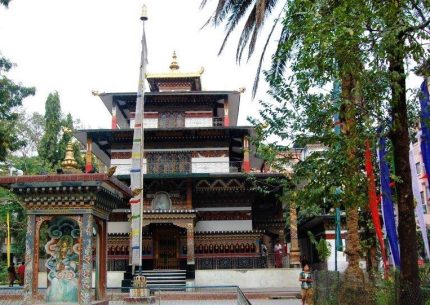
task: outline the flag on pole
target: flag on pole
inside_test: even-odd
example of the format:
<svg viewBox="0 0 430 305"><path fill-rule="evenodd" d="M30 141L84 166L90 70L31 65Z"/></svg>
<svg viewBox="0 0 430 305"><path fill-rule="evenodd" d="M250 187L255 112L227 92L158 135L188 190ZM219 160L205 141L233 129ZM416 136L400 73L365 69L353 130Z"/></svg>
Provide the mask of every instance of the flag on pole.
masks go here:
<svg viewBox="0 0 430 305"><path fill-rule="evenodd" d="M377 237L380 246L384 267L386 268L388 267L388 263L385 249L385 245L381 228L381 224L380 219L378 207L378 202L376 194L376 187L375 182L374 171L372 162L372 158L369 141L366 139L365 162L365 167L367 175L368 184L368 188L369 208L371 213L372 219Z"/></svg>
<svg viewBox="0 0 430 305"><path fill-rule="evenodd" d="M394 263L397 267L400 267L400 257L395 218L394 213L394 208L392 200L392 196L390 184L390 169L388 164L386 160L386 139L382 135L379 139L379 158L380 172L381 182L382 202L382 206L386 231L390 246L392 256Z"/></svg>
<svg viewBox="0 0 430 305"><path fill-rule="evenodd" d="M421 109L420 118L421 116L421 149L423 160L425 167L427 180L430 173L430 105L428 85L426 80L424 80L421 85L420 105Z"/></svg>
<svg viewBox="0 0 430 305"><path fill-rule="evenodd" d="M144 126L143 122L144 114L144 103L145 79L147 60L147 50L145 30L145 16L142 17L143 30L141 44L141 60L139 74L139 81L136 101L135 120L132 151L132 164L130 172L131 180L131 187L134 197L130 199L131 221L131 230L130 234L131 238L131 264L134 266L141 266L142 262L142 217L143 193L143 175L144 171L143 167L144 145ZM146 15L146 7L144 6L143 11ZM135 190L140 190L140 192L135 192Z"/></svg>
<svg viewBox="0 0 430 305"><path fill-rule="evenodd" d="M336 226L335 231L335 247L336 251L343 251L343 243L341 233L341 221L340 208L336 208L335 211L336 215L335 216L335 222Z"/></svg>

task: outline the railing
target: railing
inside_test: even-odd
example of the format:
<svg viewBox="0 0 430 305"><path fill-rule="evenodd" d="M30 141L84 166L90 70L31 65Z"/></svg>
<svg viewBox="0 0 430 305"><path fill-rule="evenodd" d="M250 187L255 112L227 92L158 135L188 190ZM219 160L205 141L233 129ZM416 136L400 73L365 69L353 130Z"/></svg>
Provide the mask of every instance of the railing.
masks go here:
<svg viewBox="0 0 430 305"><path fill-rule="evenodd" d="M222 117L213 117L213 126L216 127L220 127L224 126L224 118Z"/></svg>
<svg viewBox="0 0 430 305"><path fill-rule="evenodd" d="M187 161L181 161L173 159L171 160L166 160L158 162L147 162L147 174L172 174L195 173L228 173L241 172L242 162L240 161L231 161L227 162L223 161L193 161L195 162Z"/></svg>
<svg viewBox="0 0 430 305"><path fill-rule="evenodd" d="M275 258L274 254L270 254L267 256L203 256L198 256L195 258L196 262L196 270L219 269L247 269L270 268L280 267L275 262ZM125 271L129 263L128 258L111 256L113 257L108 257L107 264L108 271ZM163 257L158 259L154 259L154 263L157 269L174 269L180 267L181 263L181 259L173 258L164 259ZM284 256L282 259L282 267L289 267L289 256Z"/></svg>
<svg viewBox="0 0 430 305"><path fill-rule="evenodd" d="M206 305L210 303L212 305L252 305L246 296L238 286L186 286L179 288L176 286L166 286L162 288L149 288L149 295L146 297L134 298L130 297L129 293L124 293L124 287L108 288L106 292L106 298L110 305L122 305L134 303L137 304L159 304L157 305L186 304L191 303L194 305ZM0 287L0 305L20 305L24 304L24 296L22 288L16 288ZM46 293L46 289L39 288L37 297L34 301L38 303L44 303ZM92 296L94 300L95 290L93 287ZM133 287L126 287L128 290Z"/></svg>
<svg viewBox="0 0 430 305"><path fill-rule="evenodd" d="M196 270L219 269L247 269L270 268L275 268L275 256L271 254L267 256L249 257L251 256L238 256L234 257L228 256L202 257L196 257ZM285 256L283 266L286 267L288 266L288 262L286 261Z"/></svg>
<svg viewBox="0 0 430 305"><path fill-rule="evenodd" d="M129 264L129 259L127 258L123 258L109 257L107 261L107 270L110 271L125 271L127 267Z"/></svg>
<svg viewBox="0 0 430 305"><path fill-rule="evenodd" d="M194 122L196 123L186 121L190 119L186 117L184 121L177 121L176 119L172 121L161 121L160 119L156 119L155 122L151 122L149 126L145 124L144 127L147 128L177 128L210 127L220 127L224 126L224 117L208 117L206 121L202 123L203 122ZM130 124L124 123L117 125L119 129L128 129L134 127L134 121ZM199 118L191 118L196 120ZM186 126L188 122L189 126Z"/></svg>

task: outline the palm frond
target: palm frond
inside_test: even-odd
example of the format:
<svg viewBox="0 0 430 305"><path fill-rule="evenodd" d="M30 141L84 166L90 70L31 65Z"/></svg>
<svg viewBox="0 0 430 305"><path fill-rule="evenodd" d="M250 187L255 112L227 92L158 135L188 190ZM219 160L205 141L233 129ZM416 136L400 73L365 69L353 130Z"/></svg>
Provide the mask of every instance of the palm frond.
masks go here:
<svg viewBox="0 0 430 305"><path fill-rule="evenodd" d="M199 8L202 9L205 7L208 1L209 0L202 0L202 1Z"/></svg>
<svg viewBox="0 0 430 305"><path fill-rule="evenodd" d="M254 6L250 13L246 22L244 26L240 37L239 40L236 52L236 62L239 63L241 62L242 55L245 48L250 38L250 34L253 33L255 26L256 11L256 7Z"/></svg>
<svg viewBox="0 0 430 305"><path fill-rule="evenodd" d="M5 5L3 6L8 7L8 5L11 0L0 0L0 4Z"/></svg>
<svg viewBox="0 0 430 305"><path fill-rule="evenodd" d="M251 56L252 56L254 52L257 39L259 33L264 24L265 19L266 20L267 16L269 16L272 11L273 8L276 4L277 0L258 0L256 4L255 3L256 9L255 28L249 44L248 55L247 61L248 60L249 60Z"/></svg>
<svg viewBox="0 0 430 305"><path fill-rule="evenodd" d="M235 6L236 2L235 0L217 0L219 1L216 9L213 16L213 23L215 27L219 25L221 23L227 18L229 14L233 14L235 13L233 10Z"/></svg>
<svg viewBox="0 0 430 305"><path fill-rule="evenodd" d="M287 55L285 49L284 51L283 45L288 41L289 37L289 32L287 28L283 27L278 44L277 49L272 58L272 65L270 70L272 75L276 78L282 76L285 71Z"/></svg>
<svg viewBox="0 0 430 305"><path fill-rule="evenodd" d="M235 6L232 11L236 12L231 14L230 15L227 25L226 26L226 35L220 48L218 54L219 55L221 54L229 38L231 33L235 30L239 22L243 17L252 2L253 1L239 1Z"/></svg>
<svg viewBox="0 0 430 305"><path fill-rule="evenodd" d="M200 30L201 30L207 26L207 25L211 23L213 16L210 16L206 22L201 26Z"/></svg>
<svg viewBox="0 0 430 305"><path fill-rule="evenodd" d="M263 62L269 42L274 31L279 21L284 10L282 10L279 14L277 18L276 18L269 34L267 37L265 44L260 55L260 56L255 77L252 92L252 98L255 98L256 92L257 92L260 78L261 70ZM287 32L286 28L284 27L281 33L278 43L277 49L281 48L281 44L286 40L284 39L283 38L284 32Z"/></svg>

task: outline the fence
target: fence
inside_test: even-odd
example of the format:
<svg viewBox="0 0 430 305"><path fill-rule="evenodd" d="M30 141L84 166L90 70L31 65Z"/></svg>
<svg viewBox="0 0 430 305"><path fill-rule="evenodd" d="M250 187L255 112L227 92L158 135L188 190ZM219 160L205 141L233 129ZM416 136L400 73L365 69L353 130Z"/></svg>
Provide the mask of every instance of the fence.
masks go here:
<svg viewBox="0 0 430 305"><path fill-rule="evenodd" d="M421 289L422 295L422 302L419 302L415 289L405 289L401 294L400 281L400 277L398 272L392 272L387 280L382 279L381 273L375 280L370 280L367 274L364 275L362 282L356 285L355 289L348 289L345 283L344 275L338 272L332 271L314 271L314 295L315 305L358 305L415 305L419 304L426 305L430 305L430 288L422 281ZM410 302L408 303L401 299L401 295L407 295Z"/></svg>
<svg viewBox="0 0 430 305"><path fill-rule="evenodd" d="M196 270L221 269L247 269L270 268L275 268L275 254L270 254L266 256L223 256L201 257L196 257ZM282 267L289 267L289 256L284 256L282 259Z"/></svg>
<svg viewBox="0 0 430 305"><path fill-rule="evenodd" d="M109 288L107 291L107 299L110 305L144 304L165 305L208 305L251 305L251 304L239 287L235 286L188 286L181 291L173 290L169 290L169 286L162 289L150 289L150 296L144 299L140 298L130 298L128 293L123 293L121 288ZM23 299L22 288L0 288L0 305L22 305L24 301ZM43 300L47 289L39 289L39 295L40 303L43 304Z"/></svg>

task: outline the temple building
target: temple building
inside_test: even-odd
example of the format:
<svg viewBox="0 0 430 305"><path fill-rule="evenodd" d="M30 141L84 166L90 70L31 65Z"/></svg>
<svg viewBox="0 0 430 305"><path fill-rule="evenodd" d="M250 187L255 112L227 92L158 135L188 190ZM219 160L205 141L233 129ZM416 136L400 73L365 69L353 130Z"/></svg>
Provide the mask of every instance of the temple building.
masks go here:
<svg viewBox="0 0 430 305"><path fill-rule="evenodd" d="M280 186L261 191L274 177L283 177L279 174L263 172L263 161L256 156L250 141L254 131L251 126L238 126L241 91L203 91L201 81L202 70L190 73L181 72L175 53L167 73L155 74L147 73L146 78L150 91L145 93L144 114L144 151L143 166L144 176L143 253L142 266L144 270L182 270L188 279L194 278L196 271L206 269L245 269L270 267L270 262L260 252L262 242L267 246L269 257L275 241L279 240L284 243L285 221L280 196L283 190ZM130 184L130 176L136 92L122 93L102 93L98 95L112 116L112 129L77 130L75 137L87 146L87 155L95 154L110 169L116 168L114 175L126 184ZM129 252L130 210L128 204L113 210L108 223L108 271L127 271L129 263ZM88 158L87 171L91 171L90 157Z"/></svg>

